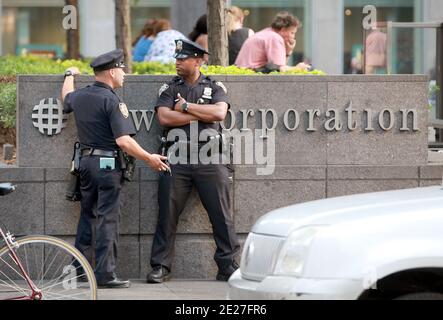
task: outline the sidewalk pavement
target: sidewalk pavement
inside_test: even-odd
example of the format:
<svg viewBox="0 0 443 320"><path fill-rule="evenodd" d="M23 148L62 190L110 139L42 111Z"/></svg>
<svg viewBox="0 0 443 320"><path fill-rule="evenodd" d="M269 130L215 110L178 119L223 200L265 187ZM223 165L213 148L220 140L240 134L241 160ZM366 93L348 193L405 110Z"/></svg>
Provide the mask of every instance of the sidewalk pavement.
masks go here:
<svg viewBox="0 0 443 320"><path fill-rule="evenodd" d="M227 282L199 280L173 280L160 284L148 284L142 280L131 280L131 287L127 289L98 289L98 299L101 300L225 300L227 295L228 287Z"/></svg>

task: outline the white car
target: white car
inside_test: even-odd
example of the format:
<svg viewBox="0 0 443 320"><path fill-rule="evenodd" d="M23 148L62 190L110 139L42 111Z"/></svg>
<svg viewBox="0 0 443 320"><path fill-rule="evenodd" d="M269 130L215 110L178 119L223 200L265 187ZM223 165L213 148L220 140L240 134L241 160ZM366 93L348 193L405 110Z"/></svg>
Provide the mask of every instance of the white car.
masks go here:
<svg viewBox="0 0 443 320"><path fill-rule="evenodd" d="M228 299L414 299L443 299L443 187L431 187L363 194L314 201L275 210L260 218L254 226L245 243L240 268L229 279Z"/></svg>

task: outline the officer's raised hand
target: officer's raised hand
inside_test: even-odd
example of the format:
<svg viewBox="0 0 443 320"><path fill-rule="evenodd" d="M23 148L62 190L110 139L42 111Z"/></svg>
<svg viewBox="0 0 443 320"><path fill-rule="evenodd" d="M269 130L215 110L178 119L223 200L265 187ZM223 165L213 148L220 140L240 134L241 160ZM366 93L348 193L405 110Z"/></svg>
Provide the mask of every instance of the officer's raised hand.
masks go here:
<svg viewBox="0 0 443 320"><path fill-rule="evenodd" d="M66 69L66 71L65 75L70 72L73 76L80 74L80 69L79 71L78 67L72 66L74 67L68 67L70 68Z"/></svg>
<svg viewBox="0 0 443 320"><path fill-rule="evenodd" d="M74 77L80 73L79 69L76 67L70 67L65 71L64 78L64 82L62 90L62 100L64 101L66 96L70 93L74 91Z"/></svg>

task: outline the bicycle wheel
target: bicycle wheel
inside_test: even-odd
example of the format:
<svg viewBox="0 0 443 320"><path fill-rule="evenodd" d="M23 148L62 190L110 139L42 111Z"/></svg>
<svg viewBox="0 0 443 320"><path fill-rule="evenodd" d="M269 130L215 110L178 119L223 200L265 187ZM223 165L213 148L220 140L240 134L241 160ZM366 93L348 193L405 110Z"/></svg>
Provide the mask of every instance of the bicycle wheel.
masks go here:
<svg viewBox="0 0 443 320"><path fill-rule="evenodd" d="M48 236L27 236L17 240L18 248L14 249L26 273L35 285L37 289L41 291L41 299L48 300L95 300L97 297L97 288L94 273L86 258L74 247L66 242L60 239ZM0 251L0 299L26 299L32 296L32 291L20 269L13 259L10 252L7 247L3 247Z"/></svg>

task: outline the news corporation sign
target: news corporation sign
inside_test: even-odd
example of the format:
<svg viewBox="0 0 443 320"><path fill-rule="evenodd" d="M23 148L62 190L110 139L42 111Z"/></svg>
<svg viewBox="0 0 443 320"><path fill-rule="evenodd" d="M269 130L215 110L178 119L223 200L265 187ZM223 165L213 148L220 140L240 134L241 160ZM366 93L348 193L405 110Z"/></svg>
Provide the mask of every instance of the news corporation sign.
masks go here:
<svg viewBox="0 0 443 320"><path fill-rule="evenodd" d="M174 142L190 140L190 152L186 145L176 144L175 148L170 149L178 151L170 155L169 160L170 164L185 163L195 164L200 163L217 164L264 165L264 168L257 168L257 175L268 175L273 174L276 163L276 131L280 125L289 134L303 130L311 133L320 132L348 134L352 132L357 132L381 134L398 129L400 133L419 133L418 121L419 113L417 109L411 108L406 108L395 111L391 108L387 107L377 111L368 108L357 110L353 107L353 103L350 101L340 108L329 107L323 112L318 108L307 108L300 110L292 108L283 109L279 115L276 110L271 108L241 109L237 112L230 110L226 120L221 124L223 135L213 129L199 130L196 122L190 124L189 137L183 129L171 129L165 137L167 141ZM59 99L52 98L41 100L33 109L32 118L34 127L43 135L50 136L60 134L67 124L67 115L63 113L63 106ZM128 110L138 132L143 131L148 133L152 131L155 114L151 107ZM210 139L219 135L223 141L224 150L221 154L218 149L219 141ZM258 128L249 128L250 119L255 120ZM197 147L201 141L209 142L205 145Z"/></svg>
<svg viewBox="0 0 443 320"><path fill-rule="evenodd" d="M397 127L397 119L400 119L399 132L419 132L418 123L418 111L414 108L405 108L395 112L387 107L376 113L371 109L355 110L351 100L348 105L341 109L337 108L328 108L324 114L317 108L309 108L305 110L297 110L289 107L283 115L283 126L288 131L295 131L299 129L301 120L305 119L307 123L306 131L313 132L323 129L328 132L353 131L360 130L366 132L374 131L379 128L383 131L390 131ZM60 133L66 127L67 115L63 113L63 107L61 101L55 98L42 99L33 109L32 118L34 127L41 133L49 136ZM228 110L228 117L221 125L224 130L231 131L235 129L242 131L254 129L248 127L248 119L258 114L261 125L259 129L265 133L262 138L266 138L266 133L275 130L279 124L279 116L274 109L240 109L237 114L233 110ZM137 131L145 130L150 133L155 115L154 111L149 107L145 109L133 109L129 111ZM236 128L237 116L241 116L242 124L240 128ZM366 120L359 123L358 118ZM361 123L360 127L356 124Z"/></svg>

